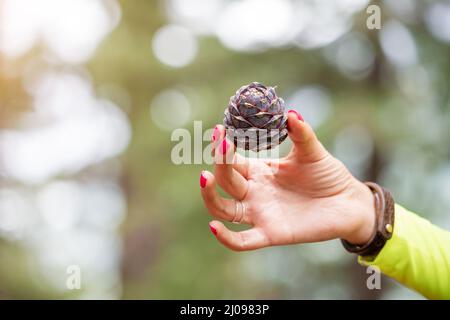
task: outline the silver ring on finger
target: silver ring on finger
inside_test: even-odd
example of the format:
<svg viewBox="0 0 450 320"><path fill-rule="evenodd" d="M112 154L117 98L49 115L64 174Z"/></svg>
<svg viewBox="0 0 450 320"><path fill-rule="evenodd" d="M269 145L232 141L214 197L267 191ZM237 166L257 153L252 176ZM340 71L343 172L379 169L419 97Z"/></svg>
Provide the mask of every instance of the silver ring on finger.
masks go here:
<svg viewBox="0 0 450 320"><path fill-rule="evenodd" d="M235 200L235 213L233 218L232 223L236 224L240 224L243 220L246 212L246 208L245 204L241 201L239 201Z"/></svg>

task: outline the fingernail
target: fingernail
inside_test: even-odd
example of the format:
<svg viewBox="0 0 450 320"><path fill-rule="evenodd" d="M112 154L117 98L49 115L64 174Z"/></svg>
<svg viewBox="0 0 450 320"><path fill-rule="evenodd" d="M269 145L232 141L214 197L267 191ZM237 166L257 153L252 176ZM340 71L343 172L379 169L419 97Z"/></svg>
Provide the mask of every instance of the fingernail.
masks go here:
<svg viewBox="0 0 450 320"><path fill-rule="evenodd" d="M297 116L298 120L302 121L303 122L304 122L304 118L295 110L289 110L288 113L293 113Z"/></svg>
<svg viewBox="0 0 450 320"><path fill-rule="evenodd" d="M217 125L214 129L213 135L212 138L213 141L216 141L220 133L217 127Z"/></svg>
<svg viewBox="0 0 450 320"><path fill-rule="evenodd" d="M216 228L215 228L211 225L209 225L209 227L212 233L216 236L217 236L217 232Z"/></svg>
<svg viewBox="0 0 450 320"><path fill-rule="evenodd" d="M221 146L221 152L222 154L226 154L228 147L228 143L226 139L224 139Z"/></svg>
<svg viewBox="0 0 450 320"><path fill-rule="evenodd" d="M202 171L200 177L200 184L201 188L204 188L205 187L207 182L207 178L204 175L204 171Z"/></svg>

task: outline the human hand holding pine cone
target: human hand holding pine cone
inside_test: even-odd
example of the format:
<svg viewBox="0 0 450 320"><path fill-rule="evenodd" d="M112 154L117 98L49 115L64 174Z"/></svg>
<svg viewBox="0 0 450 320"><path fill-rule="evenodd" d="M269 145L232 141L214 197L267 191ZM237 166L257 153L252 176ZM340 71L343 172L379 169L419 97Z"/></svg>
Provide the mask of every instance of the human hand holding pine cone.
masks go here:
<svg viewBox="0 0 450 320"><path fill-rule="evenodd" d="M275 160L249 159L235 153L235 144L227 139L224 126L216 126L212 140L215 162L215 174L204 170L200 175L201 193L205 204L210 214L219 220L234 221L237 208L235 200L241 201L245 207L245 214L242 218L242 223L252 225L250 229L239 232L233 232L217 219L209 223L211 230L222 244L235 251L250 250L270 246L322 241L341 238L355 244L363 244L369 240L374 229L375 217L372 193L365 185L352 176L343 164L326 151L309 125L294 111L289 111L288 116L289 137L293 142L293 148L287 157ZM217 193L216 183L233 198L228 200Z"/></svg>

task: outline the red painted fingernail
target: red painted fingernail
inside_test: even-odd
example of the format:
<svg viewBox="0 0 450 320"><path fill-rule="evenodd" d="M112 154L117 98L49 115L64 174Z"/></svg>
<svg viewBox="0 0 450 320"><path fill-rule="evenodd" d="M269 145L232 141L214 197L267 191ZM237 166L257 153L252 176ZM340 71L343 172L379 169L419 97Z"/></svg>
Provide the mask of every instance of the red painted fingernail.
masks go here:
<svg viewBox="0 0 450 320"><path fill-rule="evenodd" d="M220 134L220 133L217 126L214 128L214 130L212 138L213 141L216 141L218 137Z"/></svg>
<svg viewBox="0 0 450 320"><path fill-rule="evenodd" d="M222 154L226 154L228 147L228 143L226 139L224 139L221 146L221 152Z"/></svg>
<svg viewBox="0 0 450 320"><path fill-rule="evenodd" d="M296 114L296 115L298 119L299 120L304 122L304 118L295 110L289 110L288 113L292 113Z"/></svg>
<svg viewBox="0 0 450 320"><path fill-rule="evenodd" d="M214 226L209 225L211 232L216 236L217 236L217 232L216 228L212 227Z"/></svg>
<svg viewBox="0 0 450 320"><path fill-rule="evenodd" d="M207 182L207 178L204 176L204 172L202 170L200 177L200 184L201 188L204 188L205 187Z"/></svg>

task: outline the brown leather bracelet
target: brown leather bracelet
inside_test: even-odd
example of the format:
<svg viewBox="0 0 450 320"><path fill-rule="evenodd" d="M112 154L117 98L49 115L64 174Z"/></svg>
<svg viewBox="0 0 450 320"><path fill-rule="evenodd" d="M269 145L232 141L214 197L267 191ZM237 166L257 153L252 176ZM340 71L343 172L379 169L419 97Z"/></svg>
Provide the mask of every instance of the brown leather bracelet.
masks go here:
<svg viewBox="0 0 450 320"><path fill-rule="evenodd" d="M395 212L394 201L392 195L388 190L384 189L377 184L372 182L368 182L364 183L370 188L374 196L375 211L376 215L375 226L375 232L369 241L363 245L354 245L345 240L341 239L342 244L347 251L363 256L375 256L383 248L387 240L388 240L392 237L394 226Z"/></svg>

